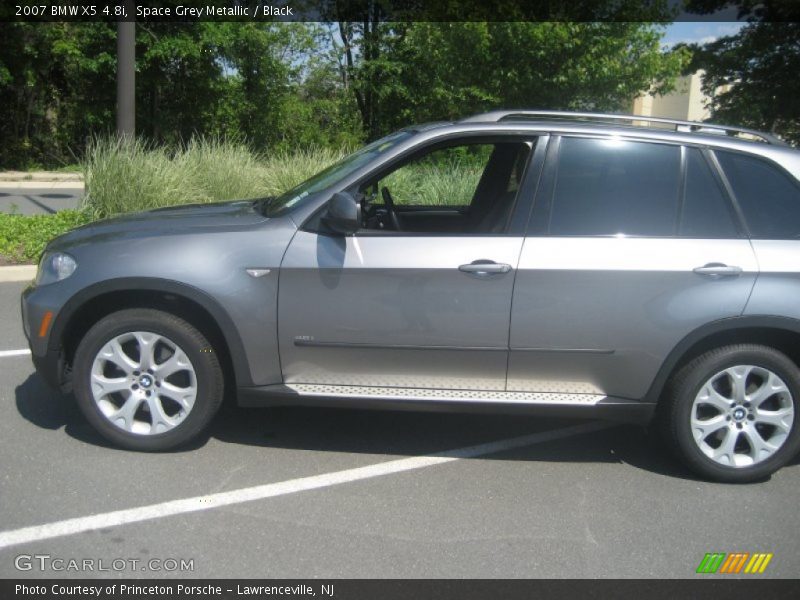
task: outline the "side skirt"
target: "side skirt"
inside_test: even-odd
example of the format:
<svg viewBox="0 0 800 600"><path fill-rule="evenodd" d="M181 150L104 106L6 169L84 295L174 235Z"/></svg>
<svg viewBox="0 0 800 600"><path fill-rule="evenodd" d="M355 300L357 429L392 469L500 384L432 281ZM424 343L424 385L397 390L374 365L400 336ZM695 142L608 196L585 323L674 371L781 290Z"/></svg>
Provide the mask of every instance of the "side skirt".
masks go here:
<svg viewBox="0 0 800 600"><path fill-rule="evenodd" d="M336 407L347 408L448 412L478 412L606 419L625 422L646 423L651 419L656 404L595 394L577 394L472 390L456 390L305 384L277 384L266 386L238 388L238 404L245 407L292 406Z"/></svg>

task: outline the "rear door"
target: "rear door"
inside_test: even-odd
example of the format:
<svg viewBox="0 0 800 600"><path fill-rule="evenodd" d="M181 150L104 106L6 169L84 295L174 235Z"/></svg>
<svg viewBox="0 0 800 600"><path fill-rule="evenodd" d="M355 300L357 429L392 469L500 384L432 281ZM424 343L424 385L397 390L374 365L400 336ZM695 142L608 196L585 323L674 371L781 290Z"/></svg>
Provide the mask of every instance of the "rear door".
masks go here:
<svg viewBox="0 0 800 600"><path fill-rule="evenodd" d="M742 314L758 271L754 253L703 149L635 140L564 137L552 142L543 181L519 264L513 300L509 363L508 390L606 395L637 399L644 396L664 358L685 335L705 323Z"/></svg>

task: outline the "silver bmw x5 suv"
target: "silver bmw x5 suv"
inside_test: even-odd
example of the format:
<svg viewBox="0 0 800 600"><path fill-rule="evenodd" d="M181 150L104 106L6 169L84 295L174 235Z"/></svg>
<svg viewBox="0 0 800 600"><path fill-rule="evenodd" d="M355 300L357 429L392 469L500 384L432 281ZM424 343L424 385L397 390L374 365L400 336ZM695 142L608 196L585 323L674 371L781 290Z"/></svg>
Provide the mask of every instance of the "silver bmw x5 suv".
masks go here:
<svg viewBox="0 0 800 600"><path fill-rule="evenodd" d="M631 116L499 110L460 121L410 127L374 142L279 197L153 210L94 223L55 239L44 252L35 282L22 294L23 321L36 368L51 385L74 395L88 420L108 439L129 450L164 450L186 442L207 427L227 392L242 405L309 404L516 411L654 422L683 461L702 477L738 483L765 478L800 451L800 153L765 133L715 125Z"/></svg>

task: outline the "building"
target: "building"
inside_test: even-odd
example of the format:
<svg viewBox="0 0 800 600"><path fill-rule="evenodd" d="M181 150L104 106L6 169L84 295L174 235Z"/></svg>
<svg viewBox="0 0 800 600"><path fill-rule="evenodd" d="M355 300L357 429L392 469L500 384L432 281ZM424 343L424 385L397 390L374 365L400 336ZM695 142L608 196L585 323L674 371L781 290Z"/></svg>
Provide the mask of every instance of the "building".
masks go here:
<svg viewBox="0 0 800 600"><path fill-rule="evenodd" d="M704 121L710 118L711 114L708 108L711 98L703 93L701 88L704 71L700 70L693 74L677 78L674 91L662 96L642 95L634 99L632 105L632 114L637 115L669 118L693 121Z"/></svg>

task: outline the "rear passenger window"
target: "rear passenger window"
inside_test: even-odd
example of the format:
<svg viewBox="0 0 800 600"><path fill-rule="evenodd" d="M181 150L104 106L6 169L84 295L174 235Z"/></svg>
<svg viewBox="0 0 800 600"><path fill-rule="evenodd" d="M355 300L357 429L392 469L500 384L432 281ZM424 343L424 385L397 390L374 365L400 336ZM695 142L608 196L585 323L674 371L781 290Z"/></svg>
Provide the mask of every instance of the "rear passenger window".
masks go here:
<svg viewBox="0 0 800 600"><path fill-rule="evenodd" d="M685 195L681 215L679 234L683 237L698 238L734 238L739 237L737 225L728 200L723 193L707 162L699 150L687 147L687 163Z"/></svg>
<svg viewBox="0 0 800 600"><path fill-rule="evenodd" d="M797 182L775 165L766 160L730 152L716 151L718 159L729 181L744 215L753 238L764 239L800 239L800 187Z"/></svg>
<svg viewBox="0 0 800 600"><path fill-rule="evenodd" d="M582 236L621 234L635 236L673 237L678 208L680 169L680 150L678 146L607 139L562 138L548 230L551 235Z"/></svg>

